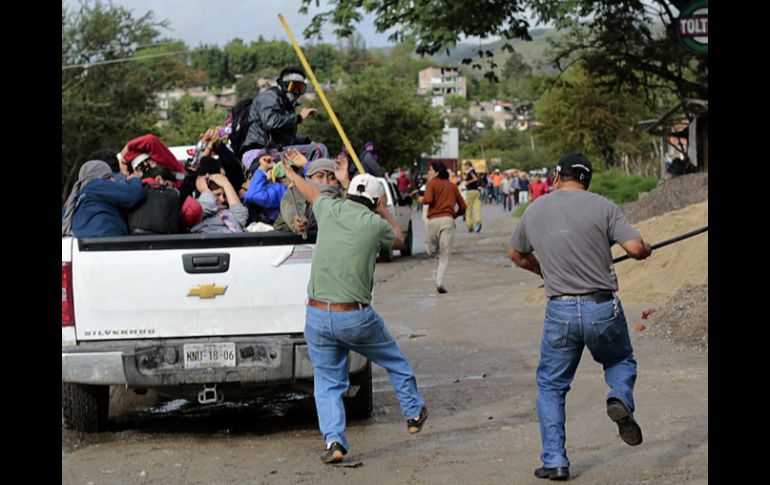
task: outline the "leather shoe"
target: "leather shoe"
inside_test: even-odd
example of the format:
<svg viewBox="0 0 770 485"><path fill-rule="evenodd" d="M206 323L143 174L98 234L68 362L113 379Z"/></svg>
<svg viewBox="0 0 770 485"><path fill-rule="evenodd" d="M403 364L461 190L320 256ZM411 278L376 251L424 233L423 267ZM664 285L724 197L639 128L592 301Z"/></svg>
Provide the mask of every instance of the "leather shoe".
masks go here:
<svg viewBox="0 0 770 485"><path fill-rule="evenodd" d="M347 454L347 450L338 442L334 441L326 445L324 453L321 456L321 461L325 463L338 463L343 461L343 456Z"/></svg>
<svg viewBox="0 0 770 485"><path fill-rule="evenodd" d="M423 406L418 417L415 419L408 419L407 422L408 431L411 435L420 432L428 416L427 407Z"/></svg>
<svg viewBox="0 0 770 485"><path fill-rule="evenodd" d="M570 475L569 474L569 467L563 466L565 467L554 467L550 468L546 467L542 467L535 470L534 474L537 478L541 478L553 480L568 480Z"/></svg>
<svg viewBox="0 0 770 485"><path fill-rule="evenodd" d="M619 434L625 443L634 446L641 444L643 440L642 432L638 424L633 417L633 415L623 403L616 398L610 398L607 403L607 411L609 418L617 424Z"/></svg>

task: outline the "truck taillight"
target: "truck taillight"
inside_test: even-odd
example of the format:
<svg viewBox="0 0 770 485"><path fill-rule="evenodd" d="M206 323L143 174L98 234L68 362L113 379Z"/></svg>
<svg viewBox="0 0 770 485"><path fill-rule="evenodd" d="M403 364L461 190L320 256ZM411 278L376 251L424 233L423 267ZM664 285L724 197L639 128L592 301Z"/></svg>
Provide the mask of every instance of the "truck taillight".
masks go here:
<svg viewBox="0 0 770 485"><path fill-rule="evenodd" d="M74 326L75 322L74 315L72 285L72 268L71 263L62 263L62 327L69 326Z"/></svg>

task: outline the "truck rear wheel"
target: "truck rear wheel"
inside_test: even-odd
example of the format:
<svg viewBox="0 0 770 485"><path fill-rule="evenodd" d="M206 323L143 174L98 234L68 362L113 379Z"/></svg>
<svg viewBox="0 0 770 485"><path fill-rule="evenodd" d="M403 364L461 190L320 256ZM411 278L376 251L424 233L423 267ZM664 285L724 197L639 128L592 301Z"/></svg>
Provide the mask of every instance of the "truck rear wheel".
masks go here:
<svg viewBox="0 0 770 485"><path fill-rule="evenodd" d="M82 432L96 432L105 431L108 419L109 397L109 386L103 385L88 385L62 382L62 410L65 428L71 429Z"/></svg>
<svg viewBox="0 0 770 485"><path fill-rule="evenodd" d="M347 417L351 419L367 419L371 416L373 409L372 363L368 361L365 370L351 377L350 382L351 386L360 386L355 396L350 398L343 398Z"/></svg>
<svg viewBox="0 0 770 485"><path fill-rule="evenodd" d="M393 248L392 247L385 251L382 247L379 252L379 257L381 261L386 262L392 262L394 258L393 252Z"/></svg>

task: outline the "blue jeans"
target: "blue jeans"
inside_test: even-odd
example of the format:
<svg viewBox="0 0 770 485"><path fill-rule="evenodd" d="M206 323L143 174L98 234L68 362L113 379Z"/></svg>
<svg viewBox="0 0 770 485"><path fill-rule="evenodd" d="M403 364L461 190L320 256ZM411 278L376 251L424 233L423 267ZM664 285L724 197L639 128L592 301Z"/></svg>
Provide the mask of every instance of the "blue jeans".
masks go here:
<svg viewBox="0 0 770 485"><path fill-rule="evenodd" d="M304 333L314 370L314 394L320 429L326 443L337 440L347 451L350 447L344 434L346 419L342 396L349 388L349 350L355 351L386 369L405 418L418 417L425 403L417 387L415 375L405 356L385 326L383 320L371 306L352 311L330 311L309 306L306 309L306 321Z"/></svg>
<svg viewBox="0 0 770 485"><path fill-rule="evenodd" d="M634 409L633 389L637 373L625 315L619 300L616 296L611 300L599 303L588 300L570 301L552 300L547 303L541 347L541 354L536 376L538 391L536 404L543 451L541 459L545 467L569 466L565 448L565 399L582 355L584 345L588 347L594 360L603 365L605 382L611 387L606 399L616 398L623 402L632 413Z"/></svg>

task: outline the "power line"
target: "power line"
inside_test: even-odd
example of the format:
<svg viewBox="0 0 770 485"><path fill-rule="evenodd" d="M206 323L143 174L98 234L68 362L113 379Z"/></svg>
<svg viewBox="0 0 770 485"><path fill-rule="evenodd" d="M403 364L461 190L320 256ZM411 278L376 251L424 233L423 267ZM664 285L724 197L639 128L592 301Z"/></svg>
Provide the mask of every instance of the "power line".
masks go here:
<svg viewBox="0 0 770 485"><path fill-rule="evenodd" d="M198 49L184 50L158 54L134 57L114 59L102 61L98 61L91 63L74 64L62 66L62 70L65 70L77 68L86 68L94 66L124 62L134 61L138 61L153 58L183 54L202 50L204 49Z"/></svg>
<svg viewBox="0 0 770 485"><path fill-rule="evenodd" d="M97 49L70 54L70 56L75 57L90 55L99 54L109 52L113 48L104 48L102 49ZM139 49L177 43L184 43L180 40L171 40L167 41L159 42L148 44L137 45L132 48Z"/></svg>

